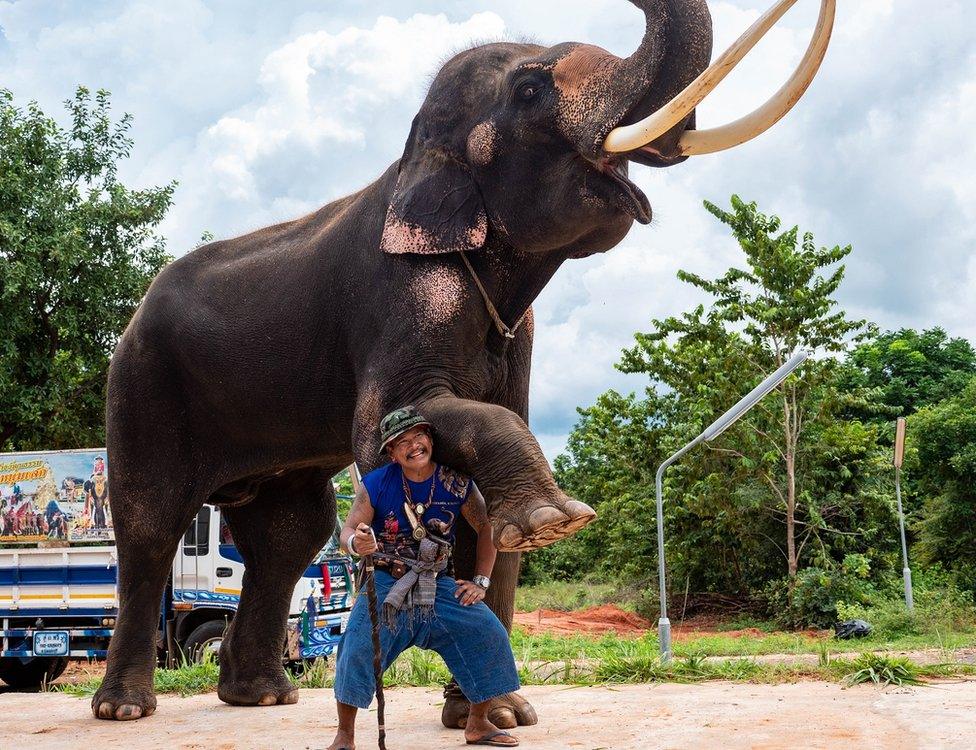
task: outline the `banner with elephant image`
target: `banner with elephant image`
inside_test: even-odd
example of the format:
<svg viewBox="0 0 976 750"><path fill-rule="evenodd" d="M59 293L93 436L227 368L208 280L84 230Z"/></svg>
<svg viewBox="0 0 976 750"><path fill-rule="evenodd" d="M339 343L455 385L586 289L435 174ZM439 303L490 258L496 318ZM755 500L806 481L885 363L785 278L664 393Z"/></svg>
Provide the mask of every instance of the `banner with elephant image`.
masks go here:
<svg viewBox="0 0 976 750"><path fill-rule="evenodd" d="M0 454L0 543L60 542L71 543L114 541L114 534L109 502L107 463L103 449L70 451Z"/></svg>

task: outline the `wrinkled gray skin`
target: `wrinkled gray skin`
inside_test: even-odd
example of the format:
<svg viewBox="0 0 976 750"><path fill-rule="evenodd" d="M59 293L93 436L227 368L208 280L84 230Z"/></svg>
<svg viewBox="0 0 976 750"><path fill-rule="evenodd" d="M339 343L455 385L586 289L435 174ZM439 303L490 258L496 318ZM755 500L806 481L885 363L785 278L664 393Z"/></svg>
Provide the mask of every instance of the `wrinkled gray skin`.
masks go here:
<svg viewBox="0 0 976 750"><path fill-rule="evenodd" d="M639 49L626 61L589 45L488 44L461 53L442 66L412 127L402 158L368 187L302 218L199 248L168 266L155 280L114 353L108 383L107 436L119 564L120 611L104 681L91 703L96 717L126 719L149 715L157 705L151 687L161 595L180 536L204 501L222 505L247 567L240 606L221 647L219 699L239 706L290 703L298 699L281 666L289 598L298 577L332 532L336 505L329 478L355 458L364 473L379 465L377 423L390 409L412 402L434 425L436 460L473 475L487 500L499 554L487 603L510 628L520 551L548 544L592 521L593 511L561 493L527 424L533 301L565 259L609 250L623 238L634 221L649 222L651 205L626 176L628 159L659 167L679 162L674 145L688 121L628 158L610 158L599 149L607 131L659 107L704 68L710 57L711 25L703 0L634 1L647 16L647 32ZM465 249L506 323L529 314L512 342L499 335L457 251ZM491 719L503 727L536 720L531 707L514 694L499 700ZM462 523L457 552L458 575L471 577L475 539ZM463 722L467 704L455 695L445 707L444 723Z"/></svg>

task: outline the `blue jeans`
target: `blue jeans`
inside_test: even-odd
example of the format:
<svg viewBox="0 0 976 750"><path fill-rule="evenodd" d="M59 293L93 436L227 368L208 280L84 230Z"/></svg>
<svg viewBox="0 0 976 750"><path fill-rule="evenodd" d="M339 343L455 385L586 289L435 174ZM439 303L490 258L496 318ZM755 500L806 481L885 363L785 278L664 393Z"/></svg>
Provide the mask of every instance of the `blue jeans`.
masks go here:
<svg viewBox="0 0 976 750"><path fill-rule="evenodd" d="M396 629L392 633L381 621L380 638L384 671L405 650L411 646L432 650L440 654L469 702L479 703L520 688L508 634L494 613L483 602L463 607L454 596L456 580L444 575L438 577L433 617L427 622L408 622L409 613L400 611ZM346 630L339 644L334 691L338 702L365 709L370 705L375 691L371 629L365 586L354 604ZM376 570L376 591L381 615L383 601L395 581L386 571Z"/></svg>

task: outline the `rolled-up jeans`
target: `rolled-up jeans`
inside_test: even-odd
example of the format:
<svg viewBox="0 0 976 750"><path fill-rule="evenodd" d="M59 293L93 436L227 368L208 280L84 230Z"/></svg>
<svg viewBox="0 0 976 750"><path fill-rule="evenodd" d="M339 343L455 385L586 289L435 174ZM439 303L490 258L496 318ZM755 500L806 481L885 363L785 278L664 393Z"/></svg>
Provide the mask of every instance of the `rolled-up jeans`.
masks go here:
<svg viewBox="0 0 976 750"><path fill-rule="evenodd" d="M454 578L442 575L438 577L433 615L427 620L419 620L406 611L399 612L396 628L392 631L380 623L382 662L384 671L405 650L411 646L432 650L441 656L467 699L475 704L519 689L519 682L508 634L494 613L482 602L465 607L453 596L457 585ZM355 603L338 649L334 690L338 702L366 709L370 704L375 692L372 634L365 586ZM377 599L380 608L395 580L386 571L375 570Z"/></svg>

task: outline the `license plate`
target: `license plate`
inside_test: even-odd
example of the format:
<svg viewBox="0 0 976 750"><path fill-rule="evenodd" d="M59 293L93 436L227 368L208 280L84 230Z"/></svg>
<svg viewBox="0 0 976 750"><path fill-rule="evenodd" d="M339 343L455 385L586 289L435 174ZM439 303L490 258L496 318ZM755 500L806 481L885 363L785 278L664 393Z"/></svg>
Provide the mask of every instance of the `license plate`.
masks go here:
<svg viewBox="0 0 976 750"><path fill-rule="evenodd" d="M34 646L33 651L36 656L65 656L69 654L69 633L66 631L46 631L34 633Z"/></svg>

